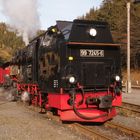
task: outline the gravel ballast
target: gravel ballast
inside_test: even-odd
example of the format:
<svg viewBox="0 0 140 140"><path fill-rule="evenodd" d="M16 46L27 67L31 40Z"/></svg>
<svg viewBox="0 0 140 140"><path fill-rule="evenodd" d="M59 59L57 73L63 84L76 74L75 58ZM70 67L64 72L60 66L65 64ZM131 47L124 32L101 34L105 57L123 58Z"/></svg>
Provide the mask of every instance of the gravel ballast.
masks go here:
<svg viewBox="0 0 140 140"><path fill-rule="evenodd" d="M75 132L69 128L62 124L52 120L48 119L46 115L43 115L31 110L30 109L25 107L25 106L15 102L9 102L5 100L3 100L4 98L2 97L3 93L1 91L0 96L0 140L85 140L86 138L79 134Z"/></svg>

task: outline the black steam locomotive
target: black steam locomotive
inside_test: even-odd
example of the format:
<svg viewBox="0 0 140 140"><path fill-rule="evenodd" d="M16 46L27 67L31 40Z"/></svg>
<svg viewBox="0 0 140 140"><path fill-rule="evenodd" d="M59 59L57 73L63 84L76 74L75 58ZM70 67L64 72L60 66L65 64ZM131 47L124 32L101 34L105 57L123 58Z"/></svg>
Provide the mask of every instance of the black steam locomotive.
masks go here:
<svg viewBox="0 0 140 140"><path fill-rule="evenodd" d="M27 47L23 49L18 51L13 58L11 64L11 72L14 67L14 71L12 75L13 81L17 83L18 95L27 96L29 100L30 104L39 105L42 109L55 111L59 115L61 120L68 121L82 121L99 122L103 122L115 116L116 114L115 106L121 106L121 78L120 55L120 47L118 44L114 44L110 31L109 26L106 22L91 21L85 20L74 20L73 22L63 21L57 21L57 24L55 26L51 26L46 32L32 40Z"/></svg>

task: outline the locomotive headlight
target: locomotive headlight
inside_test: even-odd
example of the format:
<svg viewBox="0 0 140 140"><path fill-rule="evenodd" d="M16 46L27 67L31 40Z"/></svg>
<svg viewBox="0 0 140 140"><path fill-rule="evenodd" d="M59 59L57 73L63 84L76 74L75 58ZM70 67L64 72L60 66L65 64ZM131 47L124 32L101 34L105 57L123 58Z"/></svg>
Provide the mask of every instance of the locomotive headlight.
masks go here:
<svg viewBox="0 0 140 140"><path fill-rule="evenodd" d="M92 28L89 30L90 37L91 36L95 37L97 34L97 33L96 29Z"/></svg>
<svg viewBox="0 0 140 140"><path fill-rule="evenodd" d="M69 56L68 59L69 61L73 61L73 57L71 56Z"/></svg>
<svg viewBox="0 0 140 140"><path fill-rule="evenodd" d="M76 81L75 77L71 76L70 78L69 76L69 83L74 84Z"/></svg>
<svg viewBox="0 0 140 140"><path fill-rule="evenodd" d="M115 79L118 83L120 80L120 76L116 75L115 78Z"/></svg>

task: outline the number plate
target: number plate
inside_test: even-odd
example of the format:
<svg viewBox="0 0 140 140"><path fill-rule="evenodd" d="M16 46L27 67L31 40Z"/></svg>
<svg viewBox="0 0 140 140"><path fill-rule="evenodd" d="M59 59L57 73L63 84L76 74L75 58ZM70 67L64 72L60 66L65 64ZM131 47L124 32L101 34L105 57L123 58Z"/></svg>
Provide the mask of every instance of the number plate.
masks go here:
<svg viewBox="0 0 140 140"><path fill-rule="evenodd" d="M83 57L104 57L104 50L96 50L84 49L80 49L80 56Z"/></svg>

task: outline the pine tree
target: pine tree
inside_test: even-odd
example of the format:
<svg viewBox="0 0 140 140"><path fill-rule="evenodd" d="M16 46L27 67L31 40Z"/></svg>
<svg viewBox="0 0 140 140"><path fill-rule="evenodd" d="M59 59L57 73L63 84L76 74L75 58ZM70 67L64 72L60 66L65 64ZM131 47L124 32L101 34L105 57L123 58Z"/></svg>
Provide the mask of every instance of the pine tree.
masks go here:
<svg viewBox="0 0 140 140"><path fill-rule="evenodd" d="M95 8L91 8L91 10L86 15L84 18L87 19L98 20L103 21L107 21L109 24L110 25L113 36L115 42L118 43L122 44L121 46L123 59L124 61L126 57L127 33L127 17L126 0L104 0L102 3L101 7L99 9L93 10ZM131 6L131 61L132 67L134 67L136 68L137 61L140 61L140 60L136 60L136 55L137 57L140 53L140 30L139 32L140 26L140 4L135 5L135 4L132 3ZM126 63L125 61L123 62L123 66L127 64Z"/></svg>

